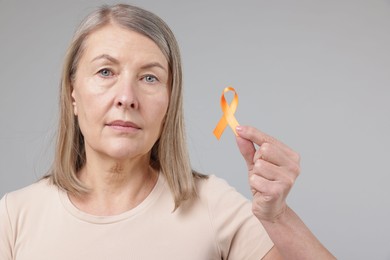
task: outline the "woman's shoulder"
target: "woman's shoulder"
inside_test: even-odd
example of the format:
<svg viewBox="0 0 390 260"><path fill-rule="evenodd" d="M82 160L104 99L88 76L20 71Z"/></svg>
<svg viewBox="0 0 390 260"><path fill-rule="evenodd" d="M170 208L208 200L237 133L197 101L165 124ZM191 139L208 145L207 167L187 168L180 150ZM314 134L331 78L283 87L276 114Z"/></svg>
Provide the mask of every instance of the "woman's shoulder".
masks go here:
<svg viewBox="0 0 390 260"><path fill-rule="evenodd" d="M205 178L200 178L196 180L197 194L201 200L206 200L211 204L224 202L223 203L235 204L238 202L243 203L247 203L250 201L240 193L231 185L224 179L215 175L209 175Z"/></svg>
<svg viewBox="0 0 390 260"><path fill-rule="evenodd" d="M236 191L234 187L231 185L224 179L213 174L209 175L202 175L202 177L195 177L195 180L198 192L202 191L203 192L207 192L212 191L214 192L219 190L222 191L230 190L231 191Z"/></svg>
<svg viewBox="0 0 390 260"><path fill-rule="evenodd" d="M6 204L14 208L18 208L24 205L30 205L35 204L32 202L42 202L43 199L48 198L58 190L54 185L50 183L49 179L45 178L34 183L22 188L8 193L4 195L2 199L6 202Z"/></svg>
<svg viewBox="0 0 390 260"><path fill-rule="evenodd" d="M267 253L273 245L266 232L256 217L252 214L252 205L249 199L240 193L225 180L214 175L210 175L207 179L202 178L196 181L199 200L206 204L210 218L212 228L215 234L215 238L220 249L225 254L229 254L232 259L259 259Z"/></svg>

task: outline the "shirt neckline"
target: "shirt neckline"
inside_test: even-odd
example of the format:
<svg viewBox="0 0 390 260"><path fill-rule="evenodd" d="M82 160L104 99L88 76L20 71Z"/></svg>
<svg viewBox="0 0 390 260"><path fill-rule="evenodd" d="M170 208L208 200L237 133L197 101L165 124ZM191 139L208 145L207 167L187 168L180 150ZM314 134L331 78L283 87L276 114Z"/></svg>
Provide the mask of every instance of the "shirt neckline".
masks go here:
<svg viewBox="0 0 390 260"><path fill-rule="evenodd" d="M122 213L117 215L107 216L99 216L90 214L82 211L75 206L70 200L67 192L61 189L58 189L58 194L62 203L64 207L70 214L79 219L93 224L108 224L122 221L133 217L137 215L142 211L146 209L155 201L159 198L162 191L165 185L165 180L161 173L159 173L157 181L155 185L149 195L138 205L134 208Z"/></svg>

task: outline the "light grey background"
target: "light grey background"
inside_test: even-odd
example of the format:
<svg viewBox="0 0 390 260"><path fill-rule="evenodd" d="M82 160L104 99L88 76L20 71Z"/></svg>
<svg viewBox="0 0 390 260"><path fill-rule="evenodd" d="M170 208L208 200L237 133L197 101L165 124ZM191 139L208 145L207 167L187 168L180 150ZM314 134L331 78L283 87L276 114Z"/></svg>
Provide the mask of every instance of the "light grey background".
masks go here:
<svg viewBox="0 0 390 260"><path fill-rule="evenodd" d="M185 73L185 108L189 147L194 168L200 171L221 176L249 198L245 164L236 147L232 132L228 129L218 142L211 133L221 116L219 100L223 88L231 85L238 91L240 103L235 116L241 124L250 124L278 138L299 152L302 157L302 173L289 197L289 203L324 244L340 259L390 259L390 166L390 116L390 1L368 0L321 0L193 1L172 0L168 1L135 0L131 2L157 13L171 26L181 46ZM0 0L0 195L32 183L45 173L51 162L53 150L53 136L57 120L58 86L62 60L75 27L83 17L104 1L56 1L42 0L28 1Z"/></svg>

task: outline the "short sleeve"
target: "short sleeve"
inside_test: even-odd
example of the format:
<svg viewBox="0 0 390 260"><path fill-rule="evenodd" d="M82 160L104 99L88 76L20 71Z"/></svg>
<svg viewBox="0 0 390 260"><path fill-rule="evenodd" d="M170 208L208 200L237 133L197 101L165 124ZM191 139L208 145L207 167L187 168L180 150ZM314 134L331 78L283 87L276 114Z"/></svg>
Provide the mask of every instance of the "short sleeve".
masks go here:
<svg viewBox="0 0 390 260"><path fill-rule="evenodd" d="M11 260L12 258L12 231L10 219L7 207L7 195L5 195L0 201L0 259L3 260Z"/></svg>
<svg viewBox="0 0 390 260"><path fill-rule="evenodd" d="M208 197L209 211L211 216L213 228L215 229L216 239L221 254L221 258L225 260L261 260L273 246L273 243L259 220L253 215L251 202L247 200L244 196L239 193L225 181L214 176L210 176L207 191L209 193Z"/></svg>

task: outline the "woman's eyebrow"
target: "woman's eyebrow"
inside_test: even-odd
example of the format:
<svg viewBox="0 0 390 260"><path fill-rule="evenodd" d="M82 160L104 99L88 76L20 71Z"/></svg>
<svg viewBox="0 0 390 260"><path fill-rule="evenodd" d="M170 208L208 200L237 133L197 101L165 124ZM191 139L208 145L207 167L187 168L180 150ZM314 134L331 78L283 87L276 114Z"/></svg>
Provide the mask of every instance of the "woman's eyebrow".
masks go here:
<svg viewBox="0 0 390 260"><path fill-rule="evenodd" d="M118 64L119 62L118 60L111 56L107 54L102 54L92 59L91 62L101 59L105 59L108 60L113 63Z"/></svg>
<svg viewBox="0 0 390 260"><path fill-rule="evenodd" d="M152 63L148 63L142 66L141 65L141 69L149 69L155 67L161 68L163 70L168 73L167 69L162 65L158 62L150 62Z"/></svg>

